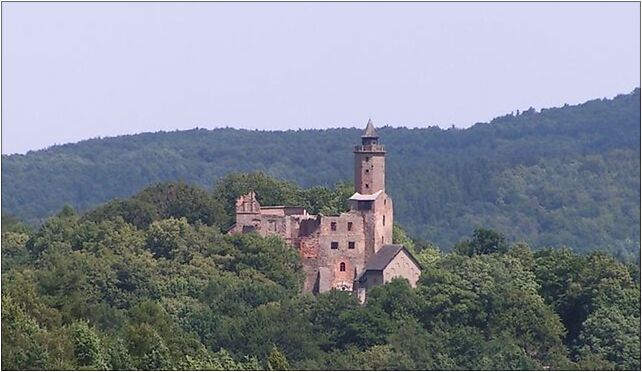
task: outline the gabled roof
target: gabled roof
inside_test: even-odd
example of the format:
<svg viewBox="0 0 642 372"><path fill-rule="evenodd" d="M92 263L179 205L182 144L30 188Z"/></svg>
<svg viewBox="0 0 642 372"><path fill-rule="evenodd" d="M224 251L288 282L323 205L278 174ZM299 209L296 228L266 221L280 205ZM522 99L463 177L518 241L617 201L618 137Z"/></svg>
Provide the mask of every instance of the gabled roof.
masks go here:
<svg viewBox="0 0 642 372"><path fill-rule="evenodd" d="M380 190L373 194L361 194L357 192L354 193L349 199L350 200L365 201L372 201L376 200L383 191L384 190Z"/></svg>
<svg viewBox="0 0 642 372"><path fill-rule="evenodd" d="M403 250L420 269L422 268L419 263L407 249L403 245L399 244L392 244L388 245L385 245L378 250L374 255L370 257L363 270L361 275L359 277L360 280L367 271L380 271L384 270L387 265Z"/></svg>
<svg viewBox="0 0 642 372"><path fill-rule="evenodd" d="M377 138L379 137L373 124L370 118L365 129L361 137L364 138Z"/></svg>
<svg viewBox="0 0 642 372"><path fill-rule="evenodd" d="M364 268L364 271L371 270L383 270L387 265L404 247L403 245L399 244L391 244L389 245L385 245L378 250L375 254L370 257Z"/></svg>

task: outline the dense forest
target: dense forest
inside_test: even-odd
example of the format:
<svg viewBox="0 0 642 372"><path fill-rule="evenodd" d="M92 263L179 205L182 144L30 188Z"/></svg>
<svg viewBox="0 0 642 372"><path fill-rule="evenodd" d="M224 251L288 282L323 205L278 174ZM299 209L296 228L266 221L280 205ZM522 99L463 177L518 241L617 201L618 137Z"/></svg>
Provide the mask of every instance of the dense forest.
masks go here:
<svg viewBox="0 0 642 372"><path fill-rule="evenodd" d="M612 99L593 100L580 105L513 113L466 129L440 129L436 127L417 129L383 127L378 131L387 149L387 191L395 200L396 218L411 234L430 241L446 250L481 226L504 232L511 239L525 241L534 246L567 246L578 252L605 250L622 259L639 260L640 230L640 89ZM285 131L256 131L225 129L149 133L83 141L19 155L2 155L2 189L3 211L36 226L67 204L83 212L116 197L127 197L156 182L179 180L211 189L216 182L229 173L262 171L271 176L294 182L301 186L334 186L337 182L352 182L352 147L359 139L360 129L341 129Z"/></svg>
<svg viewBox="0 0 642 372"><path fill-rule="evenodd" d="M320 370L477 369L481 370L560 369L640 370L640 275L638 266L624 263L604 253L578 254L568 249L531 249L527 244L514 242L493 229L478 228L444 254L427 242L410 239L400 226L395 226L394 241L405 244L424 266L416 289L400 278L372 290L364 307L348 292L332 291L315 297L301 293L303 275L297 252L277 237L263 238L255 234L229 235L224 233L232 218L234 196L253 188L260 191L261 202L280 204L298 202L316 212L332 213L344 210L349 186L303 188L259 174L232 174L218 181L211 190L176 182L153 185L128 198L114 200L81 214L66 206L36 229L6 215L2 221L2 369L129 369Z"/></svg>

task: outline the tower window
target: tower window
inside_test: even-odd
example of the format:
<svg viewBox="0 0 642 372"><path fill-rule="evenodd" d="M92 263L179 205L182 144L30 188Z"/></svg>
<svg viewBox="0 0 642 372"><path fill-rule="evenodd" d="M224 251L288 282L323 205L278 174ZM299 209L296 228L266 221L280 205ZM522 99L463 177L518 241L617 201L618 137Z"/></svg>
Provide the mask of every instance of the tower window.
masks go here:
<svg viewBox="0 0 642 372"><path fill-rule="evenodd" d="M346 270L346 264L343 262L341 262L340 265L340 270L341 272L345 272Z"/></svg>
<svg viewBox="0 0 642 372"><path fill-rule="evenodd" d="M366 190L367 189L369 188L369 184L366 183L365 186Z"/></svg>
<svg viewBox="0 0 642 372"><path fill-rule="evenodd" d="M331 249L338 249L339 244L337 243L339 242L331 242Z"/></svg>
<svg viewBox="0 0 642 372"><path fill-rule="evenodd" d="M367 155L365 158L366 163L367 162L369 161L369 157Z"/></svg>
<svg viewBox="0 0 642 372"><path fill-rule="evenodd" d="M352 231L353 224L352 222L348 222L347 226L347 230L350 231Z"/></svg>
<svg viewBox="0 0 642 372"><path fill-rule="evenodd" d="M386 205L387 199L384 199L384 205Z"/></svg>
<svg viewBox="0 0 642 372"><path fill-rule="evenodd" d="M383 217L383 226L385 226L386 220L385 214Z"/></svg>
<svg viewBox="0 0 642 372"><path fill-rule="evenodd" d="M350 241L349 243L348 241L348 248L350 249L354 249L355 247L355 243L354 241Z"/></svg>
<svg viewBox="0 0 642 372"><path fill-rule="evenodd" d="M384 238L382 235L381 240L382 245L384 242Z"/></svg>
<svg viewBox="0 0 642 372"><path fill-rule="evenodd" d="M331 222L331 229L332 231L336 231L337 230L337 226L336 222Z"/></svg>
<svg viewBox="0 0 642 372"><path fill-rule="evenodd" d="M365 169L365 173L368 174L369 174L369 169Z"/></svg>

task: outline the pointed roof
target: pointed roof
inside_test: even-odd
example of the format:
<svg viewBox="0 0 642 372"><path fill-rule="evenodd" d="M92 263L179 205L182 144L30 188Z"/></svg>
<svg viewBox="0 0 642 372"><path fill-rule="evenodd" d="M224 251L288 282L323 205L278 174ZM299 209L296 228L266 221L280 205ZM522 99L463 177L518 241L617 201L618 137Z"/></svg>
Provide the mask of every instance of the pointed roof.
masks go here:
<svg viewBox="0 0 642 372"><path fill-rule="evenodd" d="M364 138L377 138L379 137L373 124L371 119L370 118L365 129L361 137Z"/></svg>

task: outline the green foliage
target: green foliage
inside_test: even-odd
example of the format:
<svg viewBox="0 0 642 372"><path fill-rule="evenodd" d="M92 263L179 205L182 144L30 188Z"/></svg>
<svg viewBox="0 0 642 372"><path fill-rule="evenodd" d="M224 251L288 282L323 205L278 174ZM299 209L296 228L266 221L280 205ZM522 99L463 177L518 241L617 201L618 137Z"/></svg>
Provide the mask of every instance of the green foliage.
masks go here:
<svg viewBox="0 0 642 372"><path fill-rule="evenodd" d="M356 298L349 293L333 289L326 293L319 294L310 312L310 320L314 327L317 334L321 335L325 335L325 339L321 346L324 351L345 347L344 341L345 332L348 325L346 319L342 318L341 314L357 310L359 305Z"/></svg>
<svg viewBox="0 0 642 372"><path fill-rule="evenodd" d="M12 232L15 233L30 234L32 230L29 226L25 224L19 219L11 215L7 214L3 212L1 218L2 233Z"/></svg>
<svg viewBox="0 0 642 372"><path fill-rule="evenodd" d="M335 290L314 297L301 293L303 274L298 253L278 237L263 238L256 234L223 235L218 223L188 216L220 197L193 197L193 204L175 200L151 213L147 223L139 225L128 214L112 213L103 207L81 216L66 208L34 231L16 229L2 233L2 369L237 370L431 370L640 369L640 292L639 269L600 252L582 256L567 249L544 249L533 252L524 242L509 246L501 233L481 228L457 248L458 253L442 254L432 245L410 237L397 225L394 240L409 246L425 267L415 289L403 278L370 289L366 305L360 305L352 294ZM317 200L320 211L340 208L336 196L343 192L337 188ZM150 189L160 206L171 198L172 186ZM171 216L169 204L189 206ZM313 200L306 190L292 188L304 200ZM140 195L122 201L123 205L142 200ZM203 193L193 190L182 194L189 198ZM237 189L232 181L226 187Z"/></svg>
<svg viewBox="0 0 642 372"><path fill-rule="evenodd" d="M405 246L410 252L414 253L416 252L415 243L408 235L406 231L397 224L393 224L393 244L401 244Z"/></svg>
<svg viewBox="0 0 642 372"><path fill-rule="evenodd" d="M21 306L13 301L11 297L7 296L2 296L2 369L7 370L46 369L49 356L43 343L42 336L43 332L35 320L30 317Z"/></svg>
<svg viewBox="0 0 642 372"><path fill-rule="evenodd" d="M198 222L203 224L224 227L229 217L225 213L222 205L211 194L200 188L188 185L182 182L171 183L167 182L149 186L127 200L114 200L103 205L85 216L87 220L97 221L119 217L140 229L146 228L154 221L173 218L178 219L185 218L187 222L193 224Z"/></svg>
<svg viewBox="0 0 642 372"><path fill-rule="evenodd" d="M2 272L4 272L10 267L16 267L27 263L30 259L26 244L29 238L29 235L19 232L8 231L2 233L2 244L1 248L2 252Z"/></svg>
<svg viewBox="0 0 642 372"><path fill-rule="evenodd" d="M508 249L508 244L504 235L493 230L488 229L478 228L473 232L473 236L471 240L467 240L459 243L455 246L454 251L459 254L470 256L477 255L499 253L505 253Z"/></svg>
<svg viewBox="0 0 642 372"><path fill-rule="evenodd" d="M635 316L625 316L617 307L611 306L599 308L589 316L583 324L582 331L579 337L580 351L580 356L597 355L601 358L614 364L615 368L621 370L640 370L640 318Z"/></svg>
<svg viewBox="0 0 642 372"><path fill-rule="evenodd" d="M178 257L181 252L185 255L189 255L187 243L187 236L189 233L190 227L185 218L178 219L171 219L153 222L147 232L146 247L153 253L155 257L173 258Z"/></svg>
<svg viewBox="0 0 642 372"><path fill-rule="evenodd" d="M274 346L271 351L267 358L267 369L273 371L285 371L289 369L289 364L285 356Z"/></svg>
<svg viewBox="0 0 642 372"><path fill-rule="evenodd" d="M104 357L98 336L94 330L85 321L76 321L71 326L71 336L74 349L74 355L79 366L96 368L97 369L106 369L107 367L104 360Z"/></svg>
<svg viewBox="0 0 642 372"><path fill-rule="evenodd" d="M481 358L489 351L485 348L502 339L508 339L518 348L526 352L524 366L560 365L567 362L562 339L564 328L558 316L544 302L538 293L539 287L532 272L526 269L519 260L507 255L476 255L470 258L457 255L451 255L437 263L433 269L422 276L419 293L425 304L420 316L422 323L429 329L455 328L454 334L458 332L472 336L482 337L482 342L471 340L472 349L466 350L468 362L475 361L466 368L475 369L495 368L500 369L512 369L516 366L505 366L501 368L496 364L488 367Z"/></svg>
<svg viewBox="0 0 642 372"><path fill-rule="evenodd" d="M571 353L583 364L608 367L612 365L617 369L639 369L639 358L640 321L640 285L625 265L601 253L594 253L587 256L574 255L570 250L559 250L547 249L535 253L535 266L534 271L541 286L542 298L556 311L567 330L565 343L572 346Z"/></svg>
<svg viewBox="0 0 642 372"><path fill-rule="evenodd" d="M598 99L582 104L507 115L464 129L443 130L436 127L417 129L383 127L378 130L387 148L387 190L395 202L396 219L413 235L429 240L441 247L450 248L477 227L485 226L505 233L508 239L523 241L535 247L567 245L585 253L598 249L610 252L623 260L639 261L640 231L640 89L610 100ZM186 217L189 223L217 224L222 230L231 226L235 197L250 190L256 191L262 203L303 205L313 212L335 213L344 207L345 198L352 190L341 183L332 194L327 187L353 179L352 147L359 140L360 128L264 132L222 128L152 133L84 141L20 155L3 155L3 210L35 225L57 212L67 203L82 212L117 197L126 197L153 183L184 180L183 186L159 186L133 200L108 202L97 215L120 215L126 221L142 229L157 219ZM185 184L215 187L215 202L206 195L192 190ZM302 192L292 182L311 189ZM195 203L210 207L195 208Z"/></svg>

